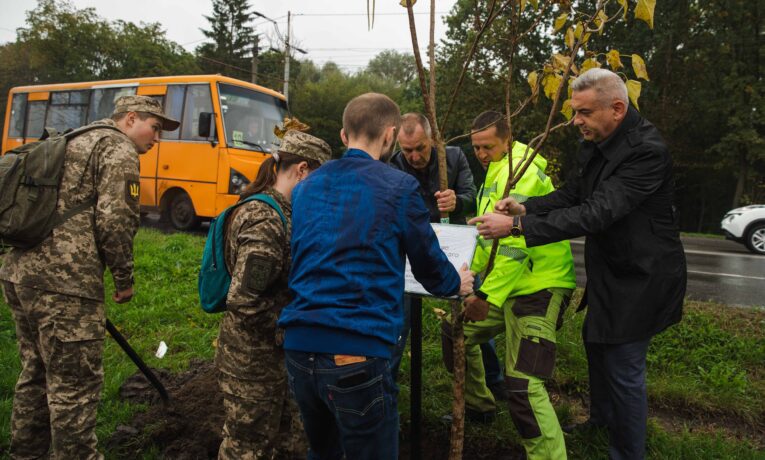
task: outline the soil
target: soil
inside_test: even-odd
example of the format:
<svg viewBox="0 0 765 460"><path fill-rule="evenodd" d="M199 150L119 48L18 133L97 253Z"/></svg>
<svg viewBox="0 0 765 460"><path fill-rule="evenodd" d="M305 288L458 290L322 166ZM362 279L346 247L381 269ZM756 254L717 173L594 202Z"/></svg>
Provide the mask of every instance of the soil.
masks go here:
<svg viewBox="0 0 765 460"><path fill-rule="evenodd" d="M145 452L154 447L161 453L162 458L170 460L204 460L216 458L224 419L222 397L218 389L216 370L212 362L192 361L188 371L176 375L161 369L154 371L169 393L171 401L163 404L157 392L139 372L128 378L120 389L120 397L128 402L149 404L148 410L136 414L128 425L119 425L107 443L107 449L119 459L141 458ZM657 420L665 430L676 432L686 429L697 432L723 432L726 437L747 440L756 446L765 447L765 438L761 425L753 426L733 417L704 417L699 414L685 414L682 410L652 407L649 417ZM498 439L475 439L466 443L463 458L479 460L486 459L509 460L524 459L525 455L521 446L510 446ZM424 423L422 427L422 460L440 460L448 458L449 431L447 426ZM586 398L577 393L560 392L558 388L550 388L550 395L555 403L562 400L570 405L573 422L584 422L587 413ZM400 459L409 459L411 455L408 421L404 420L401 429Z"/></svg>

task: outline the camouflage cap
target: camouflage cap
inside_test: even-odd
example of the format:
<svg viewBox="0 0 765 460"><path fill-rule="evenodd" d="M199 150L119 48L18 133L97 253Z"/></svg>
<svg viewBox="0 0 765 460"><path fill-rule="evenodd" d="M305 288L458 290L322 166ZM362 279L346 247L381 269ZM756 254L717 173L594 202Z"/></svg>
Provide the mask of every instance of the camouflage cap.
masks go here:
<svg viewBox="0 0 765 460"><path fill-rule="evenodd" d="M294 154L305 158L317 160L319 163L323 163L330 159L331 155L331 148L325 141L309 134L295 130L288 130L283 137L280 145L277 151Z"/></svg>
<svg viewBox="0 0 765 460"><path fill-rule="evenodd" d="M148 113L162 120L162 129L166 131L172 131L178 128L181 123L164 114L161 104L156 100L147 96L122 96L116 100L113 115L128 112L143 112Z"/></svg>

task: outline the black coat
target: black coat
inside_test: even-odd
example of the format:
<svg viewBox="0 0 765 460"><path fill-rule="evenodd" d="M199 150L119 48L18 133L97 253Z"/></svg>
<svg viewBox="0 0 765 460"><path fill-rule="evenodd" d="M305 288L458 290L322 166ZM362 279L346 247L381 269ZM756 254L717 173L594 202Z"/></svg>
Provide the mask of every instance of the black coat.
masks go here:
<svg viewBox="0 0 765 460"><path fill-rule="evenodd" d="M466 224L465 216L475 212L475 206L476 190L470 168L465 155L459 147L446 146L447 178L448 188L455 191L456 197L456 208L450 215L450 224ZM395 168L411 175L420 183L420 193L431 214L431 222L440 222L440 215L434 195L439 189L438 163L435 146L431 150L430 160L424 171L418 171L411 167L401 151L395 152L388 163Z"/></svg>
<svg viewBox="0 0 765 460"><path fill-rule="evenodd" d="M657 129L631 106L627 115L615 132L600 144L584 141L578 155L578 172L558 190L542 197L530 198L525 204L528 215L521 219L527 246L531 247L574 237L586 236L585 258L587 284L580 308L589 306L584 333L584 341L598 343L625 343L649 338L680 320L687 279L686 261L679 235L673 203L674 193L671 157Z"/></svg>

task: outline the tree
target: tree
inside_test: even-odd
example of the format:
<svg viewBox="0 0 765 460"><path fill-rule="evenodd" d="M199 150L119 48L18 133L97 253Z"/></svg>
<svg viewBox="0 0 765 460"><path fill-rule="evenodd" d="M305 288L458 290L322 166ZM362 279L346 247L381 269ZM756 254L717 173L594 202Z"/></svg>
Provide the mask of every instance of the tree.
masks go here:
<svg viewBox="0 0 765 460"><path fill-rule="evenodd" d="M205 16L209 24L210 30L202 29L202 33L211 41L203 44L196 49L199 60L199 65L208 73L218 73L246 80L250 80L250 62L255 39L254 29L248 25L253 20L253 14L247 0L212 0L213 12L211 16Z"/></svg>
<svg viewBox="0 0 765 460"><path fill-rule="evenodd" d="M412 82L416 74L413 58L411 54L399 53L394 50L384 50L378 54L372 59L368 63L365 71L378 77L388 79L398 85L405 86Z"/></svg>

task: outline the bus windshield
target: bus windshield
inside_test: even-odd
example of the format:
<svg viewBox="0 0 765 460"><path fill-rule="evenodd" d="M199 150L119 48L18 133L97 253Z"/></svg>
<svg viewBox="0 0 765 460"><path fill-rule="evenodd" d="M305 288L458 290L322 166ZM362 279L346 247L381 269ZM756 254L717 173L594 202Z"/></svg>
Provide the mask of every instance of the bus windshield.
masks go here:
<svg viewBox="0 0 765 460"><path fill-rule="evenodd" d="M286 113L286 103L277 97L234 85L219 83L220 103L227 146L256 151L270 152L277 139L273 132L274 126L281 125Z"/></svg>

